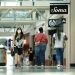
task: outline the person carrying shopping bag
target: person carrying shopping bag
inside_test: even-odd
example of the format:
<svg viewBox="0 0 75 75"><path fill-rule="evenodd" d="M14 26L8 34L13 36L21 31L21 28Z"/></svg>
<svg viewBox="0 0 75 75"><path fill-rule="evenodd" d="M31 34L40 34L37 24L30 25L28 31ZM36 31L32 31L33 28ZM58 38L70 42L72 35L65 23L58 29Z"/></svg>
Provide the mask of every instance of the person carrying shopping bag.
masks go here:
<svg viewBox="0 0 75 75"><path fill-rule="evenodd" d="M35 46L35 48L34 53L35 51L34 55L35 61L35 65L39 65L44 66L45 64L45 52L48 40L47 41L47 36L44 32L43 34L43 28L41 27L40 26L39 31L41 33L37 33L34 38Z"/></svg>

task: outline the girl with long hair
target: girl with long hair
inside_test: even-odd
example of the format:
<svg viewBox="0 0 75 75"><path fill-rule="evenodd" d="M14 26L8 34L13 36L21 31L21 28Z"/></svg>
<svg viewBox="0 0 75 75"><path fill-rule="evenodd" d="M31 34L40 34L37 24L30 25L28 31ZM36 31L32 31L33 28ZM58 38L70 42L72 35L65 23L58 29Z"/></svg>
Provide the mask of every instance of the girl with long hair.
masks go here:
<svg viewBox="0 0 75 75"><path fill-rule="evenodd" d="M56 28L56 32L57 33L53 34L53 37L54 41L53 39L54 43L54 50L56 50L56 55L57 65L57 69L60 69L63 65L63 57L64 47L64 43L66 39L67 41L67 35L66 37L65 33L60 31L60 27L58 27Z"/></svg>
<svg viewBox="0 0 75 75"><path fill-rule="evenodd" d="M20 61L23 50L23 41L24 35L22 30L19 26L19 29L18 27L14 36L14 41L13 39L14 46L15 58L15 66L18 67L16 66L20 65Z"/></svg>

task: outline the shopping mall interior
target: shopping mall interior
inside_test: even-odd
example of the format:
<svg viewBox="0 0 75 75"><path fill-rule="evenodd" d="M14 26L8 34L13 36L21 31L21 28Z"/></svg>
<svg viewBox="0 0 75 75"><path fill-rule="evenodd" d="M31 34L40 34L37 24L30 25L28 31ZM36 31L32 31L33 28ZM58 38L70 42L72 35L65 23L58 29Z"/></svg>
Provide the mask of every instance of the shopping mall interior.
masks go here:
<svg viewBox="0 0 75 75"><path fill-rule="evenodd" d="M75 21L74 22L75 18L75 0L0 0L0 75L18 75L23 74L21 75L28 74L33 74L31 75L38 74L50 74L54 75L59 74L70 75L74 75L75 69L75 35L75 25L74 27ZM16 30L20 26L24 34L25 38L25 49L28 50L31 46L34 51L35 49L34 40L35 34L39 32L39 28L42 27L44 32L48 37L48 41L45 53L45 65L44 67L38 66L37 67L33 65L29 65L28 61L23 65L21 67L15 68L14 63L15 62L14 59L15 59L13 55L11 55L11 50L13 50L13 38L15 34ZM61 70L57 69L56 64L53 60L53 54L55 53L53 49L53 36L52 36L55 31L59 23L60 27L60 30L66 34L68 38L67 42L66 40L66 45L64 50L63 69ZM55 9L54 7L55 5ZM61 6L63 7L60 7Z"/></svg>

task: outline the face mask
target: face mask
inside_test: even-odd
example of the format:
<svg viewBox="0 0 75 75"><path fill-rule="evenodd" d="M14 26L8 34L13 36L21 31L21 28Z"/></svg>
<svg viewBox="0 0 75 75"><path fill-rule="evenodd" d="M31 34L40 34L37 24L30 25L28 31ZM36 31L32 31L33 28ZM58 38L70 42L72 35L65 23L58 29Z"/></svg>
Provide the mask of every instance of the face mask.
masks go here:
<svg viewBox="0 0 75 75"><path fill-rule="evenodd" d="M18 30L18 33L21 33L21 30Z"/></svg>

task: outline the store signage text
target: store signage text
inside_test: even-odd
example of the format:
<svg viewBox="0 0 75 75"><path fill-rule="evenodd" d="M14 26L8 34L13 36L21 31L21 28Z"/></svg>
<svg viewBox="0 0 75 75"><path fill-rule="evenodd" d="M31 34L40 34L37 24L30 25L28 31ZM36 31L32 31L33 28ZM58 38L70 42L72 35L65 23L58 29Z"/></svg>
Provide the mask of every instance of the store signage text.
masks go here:
<svg viewBox="0 0 75 75"><path fill-rule="evenodd" d="M68 14L68 5L50 5L50 14Z"/></svg>

